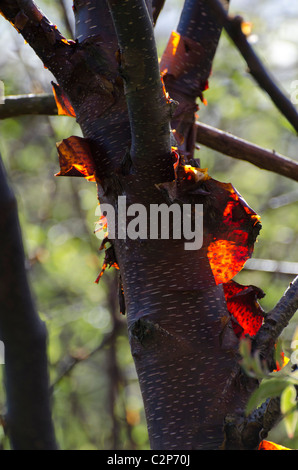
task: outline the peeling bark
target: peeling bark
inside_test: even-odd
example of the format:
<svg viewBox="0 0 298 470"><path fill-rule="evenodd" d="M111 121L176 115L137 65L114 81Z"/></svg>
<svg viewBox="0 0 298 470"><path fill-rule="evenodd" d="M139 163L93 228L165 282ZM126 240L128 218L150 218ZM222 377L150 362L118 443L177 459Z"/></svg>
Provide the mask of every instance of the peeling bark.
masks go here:
<svg viewBox="0 0 298 470"><path fill-rule="evenodd" d="M59 32L28 2L3 2L2 11L20 30L39 56L44 59L55 76L62 91L69 100L91 155L87 165L88 175L94 177L97 183L99 201L110 203L118 212L118 196L126 196L126 204L142 203L149 215L151 205L178 202L182 204L204 203L206 222L204 229L205 242L200 250L192 252L185 250L184 240L120 239L112 240L104 262L119 266L124 295L130 343L144 401L151 449L216 449L237 445L255 449L258 439L238 435L236 423L243 423L246 402L258 382L245 376L238 364L239 340L230 321L222 284L217 279L211 265L208 244L215 240L218 226L230 217L233 228L243 218L244 232L247 236L250 256L259 226L254 215L253 224L242 215L252 213L231 186L213 181L203 170L191 169L190 180L182 175L187 163L195 164L192 159L196 134L195 122L196 100L205 89L222 28L206 1L186 0L176 34L172 37L161 64L161 71L169 96L180 103L173 117L174 107L161 82L153 30L152 18L162 6L162 2L146 3L142 0L76 1L74 5L77 42L63 41ZM171 142L171 126L177 130L179 155L174 163ZM65 174L73 174L73 169L64 158ZM174 187L172 199L162 188ZM20 4L26 3L26 9L17 9ZM191 179L199 172L198 179Z"/></svg>

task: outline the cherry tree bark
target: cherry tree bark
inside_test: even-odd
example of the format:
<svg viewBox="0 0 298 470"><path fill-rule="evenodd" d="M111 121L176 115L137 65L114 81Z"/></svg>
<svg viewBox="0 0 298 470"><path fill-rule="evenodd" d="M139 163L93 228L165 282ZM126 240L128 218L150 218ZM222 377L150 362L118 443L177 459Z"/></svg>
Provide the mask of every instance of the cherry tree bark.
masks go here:
<svg viewBox="0 0 298 470"><path fill-rule="evenodd" d="M120 197L125 197L126 206L137 210L133 204L141 204L148 215L146 227L150 227L150 210L154 204L172 208L174 204L191 206L193 219L197 203L204 208L204 241L200 250L185 250L185 238L151 239L140 234L136 239L120 237L105 240L106 255L105 264L119 267L124 296L130 344L143 396L151 449L183 449L257 448L260 440L260 420L257 431L253 417L247 432L236 444L224 430L224 423L241 421L248 398L257 385L256 380L246 376L239 367L239 339L247 326L241 315L239 321L231 315L229 296L245 291L243 298L254 306L250 331L254 335L262 315L256 301L263 295L259 288L234 285L232 279L251 255L260 226L258 217L231 185L215 181L193 159L194 144L196 139L195 114L197 108L196 99L203 96L223 25L205 0L186 0L177 30L171 37L159 67L153 27L163 3L140 0L74 1L76 41L66 40L31 1L4 1L0 5L2 13L19 31L56 78L54 89L58 105L75 117L82 130L84 138L70 137L57 146L62 176L83 176L96 181L99 201L113 207L117 215L121 209ZM124 229L130 221L128 216Z"/></svg>

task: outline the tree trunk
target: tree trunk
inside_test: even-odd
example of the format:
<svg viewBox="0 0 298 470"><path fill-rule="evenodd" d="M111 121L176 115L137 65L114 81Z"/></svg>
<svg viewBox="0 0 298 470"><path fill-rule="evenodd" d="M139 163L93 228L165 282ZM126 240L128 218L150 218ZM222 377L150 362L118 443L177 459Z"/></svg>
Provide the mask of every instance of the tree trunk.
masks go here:
<svg viewBox="0 0 298 470"><path fill-rule="evenodd" d="M7 432L14 450L28 450L57 449L51 415L49 384L47 364L47 335L45 326L37 314L28 283L27 279L22 241L18 218L16 200L7 182L3 165L0 158L0 198L1 202L0 259L0 337L5 347L5 385L7 397L7 411L6 420Z"/></svg>
<svg viewBox="0 0 298 470"><path fill-rule="evenodd" d="M57 103L75 117L83 132L84 139L74 137L64 140L58 147L61 168L60 175L76 176L83 175L97 182L99 202L114 207L117 221L123 199L129 208L138 210L140 203L149 217L141 222L149 228L151 208L161 204L167 207L191 205L193 221L197 205L204 208L203 244L199 250L185 250L185 238L151 239L141 234L144 227L139 227L140 236L135 239L122 236L105 240L106 250L105 264L119 267L125 300L130 343L144 401L151 449L208 449L231 448L231 443L225 444L224 424L244 419L245 403L258 382L245 376L238 364L239 337L246 332L241 316L239 322L232 316L226 300L234 288L242 290L247 287L235 285L231 280L251 255L260 226L258 218L231 185L214 181L194 160L196 98L203 96L222 28L207 1L199 0L186 0L177 32L172 36L161 63L161 72L170 98L161 83L151 15L156 20L162 2L155 2L152 10L151 1L133 0L84 1L75 0L76 42L65 40L60 34L30 2L2 2L2 12L18 29L55 76L59 85L54 85ZM262 294L259 289L249 286L249 297L255 308L249 330L254 336L260 316L256 301ZM243 436L236 448L257 448L260 438L254 427L254 433ZM129 217L123 227L116 224L116 229L128 229ZM171 127L176 130L176 142L171 134Z"/></svg>

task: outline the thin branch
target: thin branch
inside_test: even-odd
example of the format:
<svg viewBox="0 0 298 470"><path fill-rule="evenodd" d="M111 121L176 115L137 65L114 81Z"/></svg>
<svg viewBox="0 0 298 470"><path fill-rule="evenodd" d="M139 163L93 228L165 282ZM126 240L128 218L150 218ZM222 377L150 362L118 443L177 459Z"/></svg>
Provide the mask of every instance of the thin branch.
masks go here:
<svg viewBox="0 0 298 470"><path fill-rule="evenodd" d="M258 351L258 352L262 358L267 359L271 353L278 338L291 319L298 308L298 275L290 285L282 297L273 309L266 315L264 323L256 335L253 340L252 347L253 351Z"/></svg>
<svg viewBox="0 0 298 470"><path fill-rule="evenodd" d="M237 16L233 18L228 15L220 0L210 0L211 5L220 21L222 21L226 31L245 60L248 66L249 71L261 88L268 94L275 105L286 118L296 131L298 133L298 114L295 108L291 102L276 84L274 80L248 41L246 36L243 32L241 27L243 20L241 17Z"/></svg>
<svg viewBox="0 0 298 470"><path fill-rule="evenodd" d="M51 94L29 94L27 95L21 95L9 96L5 97L4 103L0 105L0 119L11 118L24 115L57 115L58 112L54 96Z"/></svg>
<svg viewBox="0 0 298 470"><path fill-rule="evenodd" d="M133 161L148 162L149 156L152 163L152 158L159 160L161 155L169 155L171 151L170 134L170 109L164 93L160 77L160 72L152 22L146 4L143 0L120 1L116 0L107 0L111 12L117 35L120 49L120 66L121 74L124 78L126 99L132 136L131 155Z"/></svg>
<svg viewBox="0 0 298 470"><path fill-rule="evenodd" d="M276 209L290 204L296 203L298 200L298 188L294 190L289 192L278 195L269 199L267 203L266 201L261 208L262 212L268 208L272 209Z"/></svg>
<svg viewBox="0 0 298 470"><path fill-rule="evenodd" d="M88 360L101 350L108 345L114 340L115 336L115 330L105 336L104 337L100 344L88 353L84 355L76 356L71 355L68 357L63 359L58 367L58 368L62 369L58 376L52 384L50 389L52 394L54 389L62 380L64 378L70 374L76 365L84 361Z"/></svg>
<svg viewBox="0 0 298 470"><path fill-rule="evenodd" d="M244 268L246 270L259 271L275 273L294 276L298 275L298 262L282 261L273 260L269 259L260 259L252 258L246 261Z"/></svg>
<svg viewBox="0 0 298 470"><path fill-rule="evenodd" d="M79 356L70 355L62 360L58 367L59 372L57 377L51 386L51 394L56 385L65 377L70 374L76 365L91 358L96 354L101 351L107 346L112 346L125 323L119 318L119 306L117 293L118 287L118 272L117 275L105 278L109 294L108 300L111 317L113 325L112 330L104 336L100 344L87 353Z"/></svg>
<svg viewBox="0 0 298 470"><path fill-rule="evenodd" d="M295 161L276 152L265 149L221 130L216 129L208 125L197 122L196 125L197 131L196 138L197 142L219 152L234 158L247 161L262 169L268 170L292 179L298 182L298 162Z"/></svg>
<svg viewBox="0 0 298 470"><path fill-rule="evenodd" d="M109 379L108 390L108 397L107 404L112 422L112 448L117 449L121 441L119 429L119 418L116 409L117 397L118 399L121 384L125 384L124 376L122 372L117 354L117 338L120 327L123 325L119 313L119 302L118 298L119 282L119 277L118 272L114 271L111 276L107 276L106 281L109 293L108 296L108 308L111 316L112 326L112 331L114 334L113 341L111 341L109 350L107 352L107 370ZM125 406L124 408L124 414L125 412Z"/></svg>
<svg viewBox="0 0 298 470"><path fill-rule="evenodd" d="M260 441L266 437L268 433L281 418L279 397L274 397L265 402L258 408L247 418L243 417L238 420L234 419L231 424L228 420L225 424L226 449L241 448L246 448L251 449L256 448ZM298 308L298 277L296 277L274 308L266 315L264 323L252 341L252 353L259 355L261 359L266 361L268 367L272 370L277 366L274 357L275 343L284 329L288 324Z"/></svg>
<svg viewBox="0 0 298 470"><path fill-rule="evenodd" d="M196 122L196 141L205 146L221 153L240 160L246 161L262 169L268 170L298 182L298 162L295 161L273 150L265 149L229 133L200 122ZM0 105L0 119L10 118L25 115L57 115L58 111L53 94L31 94L27 95L6 96L4 104Z"/></svg>

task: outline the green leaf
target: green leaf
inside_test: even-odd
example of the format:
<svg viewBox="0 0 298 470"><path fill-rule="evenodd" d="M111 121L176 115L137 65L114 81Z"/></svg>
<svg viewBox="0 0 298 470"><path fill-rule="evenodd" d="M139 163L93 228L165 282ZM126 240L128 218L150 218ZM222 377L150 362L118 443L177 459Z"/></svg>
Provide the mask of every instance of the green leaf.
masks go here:
<svg viewBox="0 0 298 470"><path fill-rule="evenodd" d="M264 379L261 383L259 387L254 391L249 400L247 404L246 411L247 414L251 413L253 410L257 408L269 398L274 398L272 397L280 396L284 389L289 385L289 381L284 378L272 378L268 379Z"/></svg>
<svg viewBox="0 0 298 470"><path fill-rule="evenodd" d="M281 397L281 410L283 414L286 414L293 410L293 409L296 405L296 390L294 386L295 385L289 384L283 391Z"/></svg>
<svg viewBox="0 0 298 470"><path fill-rule="evenodd" d="M268 371L265 363L261 361L261 360L258 354L252 355L251 350L251 341L248 337L240 341L239 350L242 357L241 366L245 370L246 374L252 377L256 378L260 380L266 378L269 372Z"/></svg>
<svg viewBox="0 0 298 470"><path fill-rule="evenodd" d="M284 422L288 437L293 438L295 431L297 423L298 417L298 413L296 409L296 389L294 385L290 384L283 391L281 395L281 405L280 403L281 411L284 416Z"/></svg>

